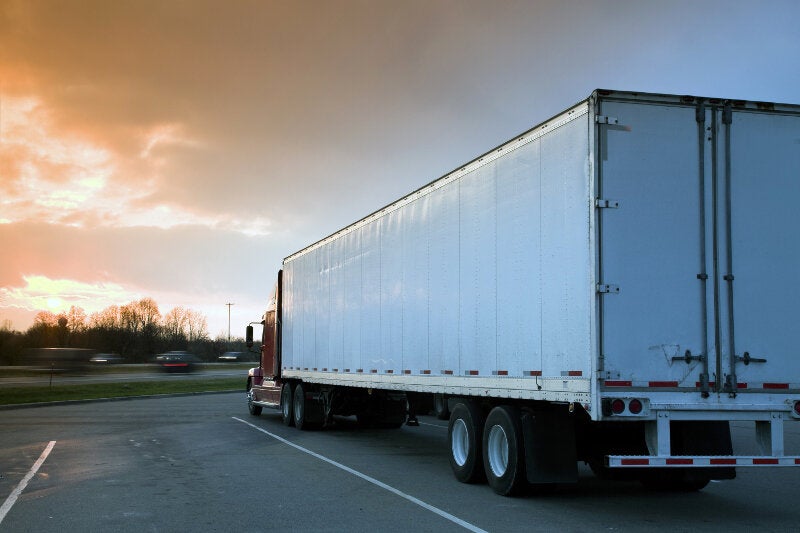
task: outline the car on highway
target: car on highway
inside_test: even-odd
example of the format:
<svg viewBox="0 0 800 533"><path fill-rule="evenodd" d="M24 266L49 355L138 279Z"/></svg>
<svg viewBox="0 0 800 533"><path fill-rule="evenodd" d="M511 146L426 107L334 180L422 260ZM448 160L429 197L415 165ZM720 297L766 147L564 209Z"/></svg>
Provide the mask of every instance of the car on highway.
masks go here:
<svg viewBox="0 0 800 533"><path fill-rule="evenodd" d="M191 353L184 351L171 351L160 354L155 357L155 362L166 372L176 373L179 372L191 372L195 370L199 359Z"/></svg>
<svg viewBox="0 0 800 533"><path fill-rule="evenodd" d="M251 355L246 352L241 352L231 351L224 353L218 357L218 362L233 362L252 361L253 359Z"/></svg>
<svg viewBox="0 0 800 533"><path fill-rule="evenodd" d="M122 357L116 354L112 353L99 353L92 356L88 361L93 364L112 364L121 363L124 361Z"/></svg>

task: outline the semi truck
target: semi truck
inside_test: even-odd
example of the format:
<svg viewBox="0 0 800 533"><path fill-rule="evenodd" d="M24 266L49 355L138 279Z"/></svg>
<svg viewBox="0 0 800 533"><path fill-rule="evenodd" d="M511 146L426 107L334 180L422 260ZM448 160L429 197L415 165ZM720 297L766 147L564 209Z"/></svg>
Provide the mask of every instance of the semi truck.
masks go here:
<svg viewBox="0 0 800 533"><path fill-rule="evenodd" d="M800 225L800 105L693 96L595 90L588 98L413 192L283 259L263 320L260 366L249 371L246 385L249 413L260 416L263 407L278 409L284 423L304 430L333 424L337 415L354 417L365 426L400 427L434 404L439 415L448 415L448 459L459 482L487 482L497 494L508 495L577 482L580 462L588 464L597 475L636 480L659 489L699 491L711 480L734 478L738 467L800 467L799 451L786 448L783 425L800 421L800 353L796 344L800 304L800 250L795 232ZM731 424L752 438L734 451ZM247 344L253 345L253 324L247 327Z"/></svg>

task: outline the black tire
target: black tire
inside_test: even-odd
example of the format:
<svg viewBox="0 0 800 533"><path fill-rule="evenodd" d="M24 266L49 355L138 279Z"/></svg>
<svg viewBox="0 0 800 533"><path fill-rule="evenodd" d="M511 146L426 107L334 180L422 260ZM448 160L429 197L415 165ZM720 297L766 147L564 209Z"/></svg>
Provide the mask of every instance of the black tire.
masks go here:
<svg viewBox="0 0 800 533"><path fill-rule="evenodd" d="M323 422L322 409L320 403L313 401L309 401L306 397L307 390L310 386L299 383L295 387L293 393L293 414L294 424L297 429L306 430L319 428Z"/></svg>
<svg viewBox="0 0 800 533"><path fill-rule="evenodd" d="M519 409L511 406L497 406L488 415L484 426L482 444L484 466L488 483L496 493L505 496L510 496L520 493L527 485L525 466L525 456Z"/></svg>
<svg viewBox="0 0 800 533"><path fill-rule="evenodd" d="M308 429L306 422L306 406L305 391L302 383L298 383L295 387L293 393L293 414L294 424L296 428L301 430Z"/></svg>
<svg viewBox="0 0 800 533"><path fill-rule="evenodd" d="M451 413L448 428L448 441L450 445L449 459L454 475L461 483L475 483L485 481L485 476L482 455L482 437L484 418L482 411L471 402L457 404Z"/></svg>
<svg viewBox="0 0 800 533"><path fill-rule="evenodd" d="M262 406L256 405L253 403L254 397L250 381L248 381L247 396L247 400L248 410L251 416L260 416L262 412Z"/></svg>
<svg viewBox="0 0 800 533"><path fill-rule="evenodd" d="M644 473L639 480L647 489L660 492L696 492L701 490L710 483L710 478L681 470L662 470L654 469Z"/></svg>
<svg viewBox="0 0 800 533"><path fill-rule="evenodd" d="M442 420L446 420L450 418L450 413L448 404L447 399L444 395L440 394L434 394L433 397L434 413L437 419Z"/></svg>
<svg viewBox="0 0 800 533"><path fill-rule="evenodd" d="M372 414L365 412L361 412L356 415L358 427L362 429L370 429L376 427L377 422L375 418Z"/></svg>
<svg viewBox="0 0 800 533"><path fill-rule="evenodd" d="M293 394L293 388L291 382L287 382L282 385L281 396L281 407L283 425L290 426L294 425Z"/></svg>

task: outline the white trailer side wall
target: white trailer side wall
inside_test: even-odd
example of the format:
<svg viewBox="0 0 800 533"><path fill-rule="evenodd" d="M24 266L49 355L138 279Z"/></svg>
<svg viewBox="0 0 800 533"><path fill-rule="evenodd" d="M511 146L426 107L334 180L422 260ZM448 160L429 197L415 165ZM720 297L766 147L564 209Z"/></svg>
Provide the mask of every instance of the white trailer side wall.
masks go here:
<svg viewBox="0 0 800 533"><path fill-rule="evenodd" d="M320 383L479 395L588 402L591 376L596 368L593 328L595 297L593 230L594 194L590 113L585 102L477 160L283 261L283 375Z"/></svg>

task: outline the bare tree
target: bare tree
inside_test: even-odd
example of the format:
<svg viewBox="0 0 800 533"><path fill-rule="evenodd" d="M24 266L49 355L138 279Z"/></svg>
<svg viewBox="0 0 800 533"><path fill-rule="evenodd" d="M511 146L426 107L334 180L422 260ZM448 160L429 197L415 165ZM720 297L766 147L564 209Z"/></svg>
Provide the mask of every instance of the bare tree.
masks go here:
<svg viewBox="0 0 800 533"><path fill-rule="evenodd" d="M72 335L84 332L87 328L87 315L83 308L76 306L71 306L67 314L66 315L68 332Z"/></svg>
<svg viewBox="0 0 800 533"><path fill-rule="evenodd" d="M188 323L188 327L186 331L187 339L192 342L208 339L209 336L206 317L200 313L192 310L187 310Z"/></svg>

